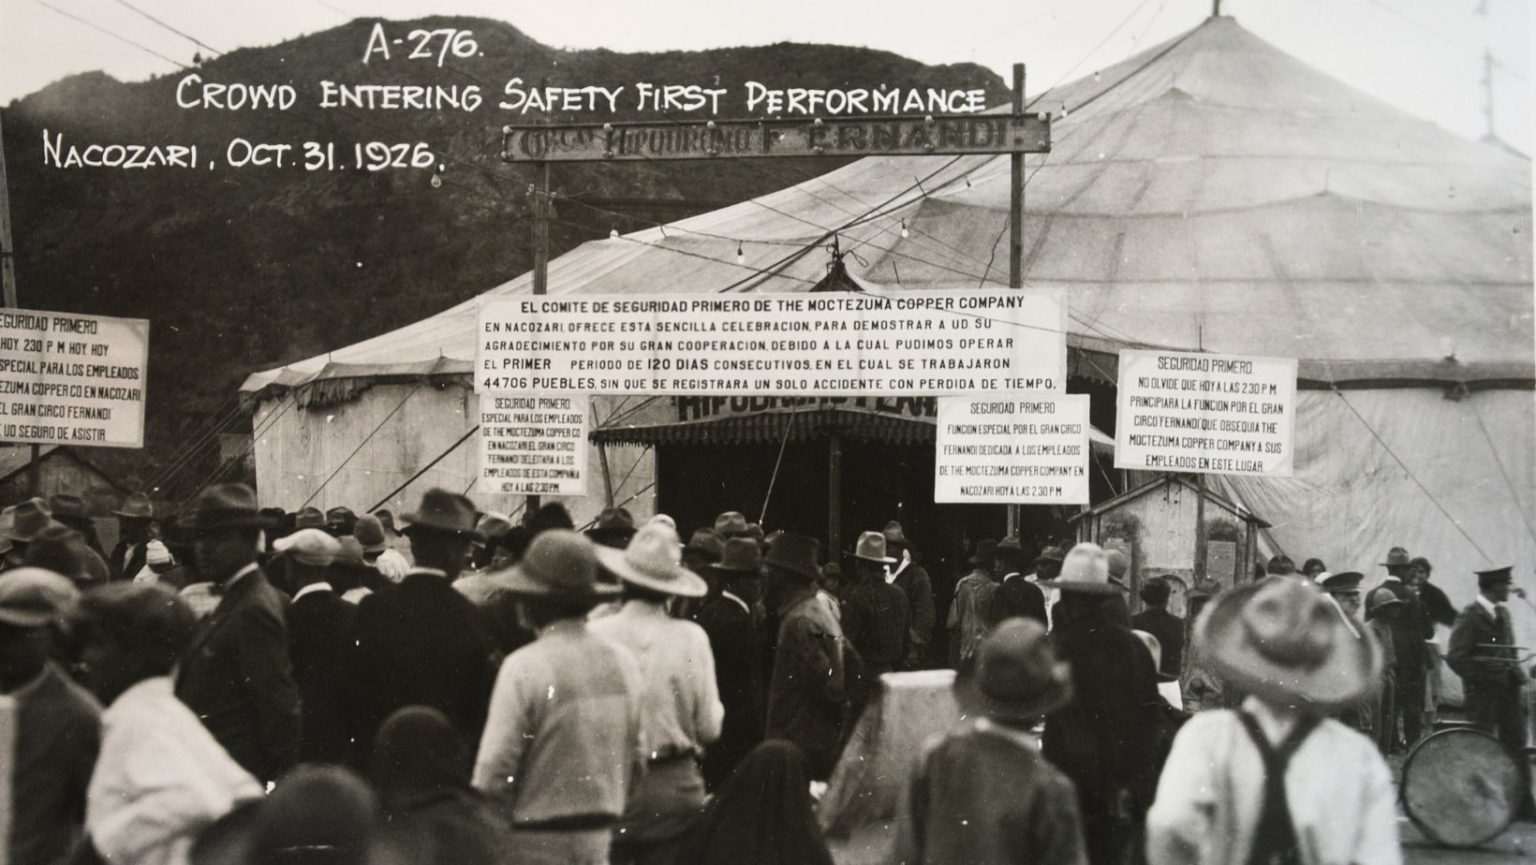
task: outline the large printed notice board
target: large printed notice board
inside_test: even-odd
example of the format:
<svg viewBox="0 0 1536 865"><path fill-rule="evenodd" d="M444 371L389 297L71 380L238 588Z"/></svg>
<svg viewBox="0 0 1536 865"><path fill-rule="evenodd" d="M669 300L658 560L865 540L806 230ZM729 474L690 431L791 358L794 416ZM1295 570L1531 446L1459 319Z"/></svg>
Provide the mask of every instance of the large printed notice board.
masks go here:
<svg viewBox="0 0 1536 865"><path fill-rule="evenodd" d="M710 295L563 295L483 299L478 312L476 390L667 395L897 396L1064 389L1066 362L1066 300L1056 291L1001 290L919 291L896 294L853 293Z"/></svg>
<svg viewBox="0 0 1536 865"><path fill-rule="evenodd" d="M149 322L145 320L19 309L0 310L0 441L79 446L142 448Z"/></svg>
<svg viewBox="0 0 1536 865"><path fill-rule="evenodd" d="M480 400L481 473L478 488L483 492L530 495L585 496L587 491L588 447L587 443L589 400L580 395L512 393L482 393Z"/></svg>
<svg viewBox="0 0 1536 865"><path fill-rule="evenodd" d="M1115 466L1124 469L1290 477L1293 470L1293 437L1297 367L1296 359L1233 356L1182 352L1129 350L1120 352Z"/></svg>
<svg viewBox="0 0 1536 865"><path fill-rule="evenodd" d="M1019 392L987 397L940 397L937 401L935 503L1089 504L1088 462L1089 456L1089 395L1049 392Z"/></svg>

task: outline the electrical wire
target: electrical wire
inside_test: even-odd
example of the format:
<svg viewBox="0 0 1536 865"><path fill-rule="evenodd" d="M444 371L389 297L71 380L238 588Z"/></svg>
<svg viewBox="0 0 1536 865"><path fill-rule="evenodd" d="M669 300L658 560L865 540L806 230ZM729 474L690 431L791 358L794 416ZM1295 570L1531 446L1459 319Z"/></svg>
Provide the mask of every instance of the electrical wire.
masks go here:
<svg viewBox="0 0 1536 865"><path fill-rule="evenodd" d="M148 20L173 33L192 42L198 46L211 52L216 56L225 53L209 45L196 37L176 28L126 0L114 0L119 4L129 9Z"/></svg>
<svg viewBox="0 0 1536 865"><path fill-rule="evenodd" d="M427 381L423 377L373 429L310 495L299 508L307 507L349 463L404 406Z"/></svg>
<svg viewBox="0 0 1536 865"><path fill-rule="evenodd" d="M186 65L170 57L144 45L118 33L58 7L44 0L32 0L37 4L84 25L90 28L172 64L182 69L191 68Z"/></svg>

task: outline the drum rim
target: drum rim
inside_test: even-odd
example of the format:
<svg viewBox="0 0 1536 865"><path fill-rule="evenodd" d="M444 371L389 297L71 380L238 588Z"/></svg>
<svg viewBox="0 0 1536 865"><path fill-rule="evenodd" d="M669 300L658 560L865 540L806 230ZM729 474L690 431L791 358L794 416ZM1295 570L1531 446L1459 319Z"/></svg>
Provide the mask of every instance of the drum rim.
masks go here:
<svg viewBox="0 0 1536 865"><path fill-rule="evenodd" d="M1403 763L1398 799L1407 818L1429 839L1442 846L1460 849L1468 849L1481 846L1503 834L1515 821L1515 808L1511 808L1503 823L1489 835L1468 843L1451 842L1443 838L1416 813L1408 801L1408 772L1420 750L1431 740L1450 734L1470 733L1493 742L1509 757L1513 760L1508 748L1493 735L1475 726L1459 726L1436 731L1421 739L1409 752Z"/></svg>

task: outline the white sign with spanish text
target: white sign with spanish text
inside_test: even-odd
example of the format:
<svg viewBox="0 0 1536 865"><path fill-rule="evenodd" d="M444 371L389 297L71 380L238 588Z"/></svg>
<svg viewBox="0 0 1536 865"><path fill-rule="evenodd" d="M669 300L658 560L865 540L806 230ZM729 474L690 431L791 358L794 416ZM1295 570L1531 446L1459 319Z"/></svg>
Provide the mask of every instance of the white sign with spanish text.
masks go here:
<svg viewBox="0 0 1536 865"><path fill-rule="evenodd" d="M587 491L589 399L582 395L493 392L480 395L480 431L481 453L479 491L491 493L528 495L585 496Z"/></svg>
<svg viewBox="0 0 1536 865"><path fill-rule="evenodd" d="M1089 504L1089 395L1037 391L1009 393L984 397L939 397L936 448L935 503L1001 503L1027 505Z"/></svg>
<svg viewBox="0 0 1536 865"><path fill-rule="evenodd" d="M56 445L143 448L149 322L145 320L22 309L0 310L0 441Z"/></svg>

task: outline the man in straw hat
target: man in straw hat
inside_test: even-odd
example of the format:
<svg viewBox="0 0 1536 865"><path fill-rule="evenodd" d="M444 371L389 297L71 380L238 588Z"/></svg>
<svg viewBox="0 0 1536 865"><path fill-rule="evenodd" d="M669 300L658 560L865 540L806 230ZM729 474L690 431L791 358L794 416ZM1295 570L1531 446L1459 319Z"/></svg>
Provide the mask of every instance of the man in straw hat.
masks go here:
<svg viewBox="0 0 1536 865"><path fill-rule="evenodd" d="M222 484L208 488L196 500L182 530L194 538L194 560L200 579L211 583L221 598L211 615L204 620L177 673L175 692L200 718L232 758L263 783L274 781L297 761L300 742L300 695L291 671L286 599L270 582L255 561L265 519L257 512L255 492L243 484Z"/></svg>
<svg viewBox="0 0 1536 865"><path fill-rule="evenodd" d="M1030 730L1049 712L1071 700L1071 676L1067 665L1058 661L1042 624L1028 618L1010 618L999 625L979 646L973 674L956 682L957 698L967 715L978 718L928 747L914 767L906 798L911 818L900 821L896 860L911 865L968 865L972 863L1048 865L1080 865L1086 861L1081 823L1072 782L1040 755Z"/></svg>
<svg viewBox="0 0 1536 865"><path fill-rule="evenodd" d="M699 763L707 748L719 738L724 711L717 686L710 640L700 625L668 615L668 603L674 598L700 598L708 591L704 579L681 566L681 540L666 524L652 522L637 531L623 550L597 545L596 554L601 565L622 580L623 605L617 612L590 623L591 631L628 649L637 660L643 680L641 695L641 731L648 767L629 797L628 807L615 840L616 862L645 862L686 827L704 806L705 790Z"/></svg>
<svg viewBox="0 0 1536 865"><path fill-rule="evenodd" d="M475 508L465 496L438 488L426 491L416 512L404 516L417 563L399 583L382 587L359 603L354 653L358 696L358 745L369 750L379 726L397 709L410 705L428 705L447 714L466 741L477 741L485 723L488 700L499 654L474 605L451 585L464 565L475 530Z"/></svg>
<svg viewBox="0 0 1536 865"><path fill-rule="evenodd" d="M1358 639L1315 585L1300 577L1275 577L1237 588L1216 599L1198 624L1199 640L1219 671L1250 694L1239 709L1202 712L1188 721L1175 740L1148 817L1148 858L1151 863L1400 863L1394 792L1387 764L1368 739L1325 715L1354 702L1371 689L1382 664L1374 638Z"/></svg>
<svg viewBox="0 0 1536 865"><path fill-rule="evenodd" d="M1393 627L1397 690L1396 711L1406 741L1394 743L1394 750L1412 748L1423 732L1430 657L1426 641L1433 637L1433 625L1416 590L1408 585L1412 561L1405 547L1393 547L1382 564L1389 572L1380 585L1389 589L1405 603L1396 616ZM1397 719L1387 719L1389 729L1396 731Z"/></svg>
<svg viewBox="0 0 1536 865"><path fill-rule="evenodd" d="M1524 778L1529 778L1528 760L1522 758L1526 742L1526 733L1521 704L1521 689L1527 680L1519 657L1523 651L1515 646L1511 618L1506 605L1511 591L1512 567L1500 567L1476 572L1480 595L1462 610L1452 631L1447 660L1452 670L1462 678L1465 690L1465 706L1469 719L1492 733L1516 756ZM1529 819L1532 808L1528 798L1521 806L1522 816ZM1521 785L1523 790L1529 790L1529 783Z"/></svg>
<svg viewBox="0 0 1536 865"><path fill-rule="evenodd" d="M50 863L62 860L78 837L84 818L87 786L98 752L101 734L100 706L55 661L64 635L62 625L80 597L74 584L60 574L37 567L24 567L0 574L0 696L14 703L14 750L0 751L0 784L9 788L9 837L0 836L0 844L8 845L10 863Z"/></svg>
<svg viewBox="0 0 1536 865"><path fill-rule="evenodd" d="M499 798L512 829L518 861L532 865L608 862L611 832L625 812L633 780L644 767L641 700L647 684L629 650L592 632L585 617L596 604L612 597L616 590L597 581L597 561L592 542L571 530L553 529L541 533L506 577L506 584L518 595L518 615L539 637L507 658L497 675L484 736L480 738L473 776L474 786Z"/></svg>
<svg viewBox="0 0 1536 865"><path fill-rule="evenodd" d="M827 780L842 749L846 700L844 634L829 605L817 599L816 581L820 572L815 560L817 540L787 532L776 541L762 561L769 607L780 613L768 702L766 737L788 740L805 752L812 780Z"/></svg>
<svg viewBox="0 0 1536 865"><path fill-rule="evenodd" d="M763 738L765 699L760 662L764 635L760 608L762 593L759 546L749 538L734 538L725 542L719 561L711 566L717 588L715 596L705 601L698 615L698 622L708 636L715 666L717 687L725 713L719 740L706 751L703 770L706 783L711 790L717 790L735 767Z"/></svg>
<svg viewBox="0 0 1536 865"><path fill-rule="evenodd" d="M885 537L881 532L867 531L860 535L853 554L852 578L841 598L841 624L849 643L861 657L862 673L857 689L850 695L855 718L877 687L879 676L892 671L905 656L910 614L906 593L886 581L887 568L898 561L887 554Z"/></svg>
<svg viewBox="0 0 1536 865"><path fill-rule="evenodd" d="M1120 589L1110 582L1106 552L1093 543L1079 543L1066 554L1059 576L1041 585L1058 590L1060 599L1053 609L1053 642L1060 657L1072 666L1074 701L1047 717L1041 753L1074 782L1086 833L1089 861L1098 865L1119 862L1131 843L1155 785L1157 745L1162 704L1154 662L1141 642L1105 600L1120 597Z"/></svg>

